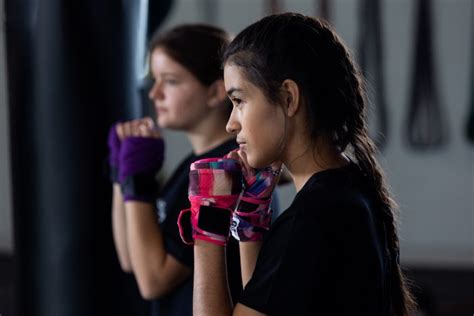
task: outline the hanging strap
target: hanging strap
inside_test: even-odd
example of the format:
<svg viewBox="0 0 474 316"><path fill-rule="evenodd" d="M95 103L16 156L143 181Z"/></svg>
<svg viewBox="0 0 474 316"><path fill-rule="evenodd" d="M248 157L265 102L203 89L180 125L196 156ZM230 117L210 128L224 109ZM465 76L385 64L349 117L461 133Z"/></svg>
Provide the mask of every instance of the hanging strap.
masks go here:
<svg viewBox="0 0 474 316"><path fill-rule="evenodd" d="M469 110L468 118L466 126L466 137L470 143L474 144L474 5L472 5L471 29L472 30L471 43L471 85L470 87L471 95L468 108Z"/></svg>
<svg viewBox="0 0 474 316"><path fill-rule="evenodd" d="M213 25L217 23L217 21L218 5L219 1L213 0L203 0L202 3L203 18L206 23L213 24Z"/></svg>
<svg viewBox="0 0 474 316"><path fill-rule="evenodd" d="M316 13L315 11L316 16L320 17L328 21L330 20L330 9L329 0L316 0L314 1L316 10Z"/></svg>
<svg viewBox="0 0 474 316"><path fill-rule="evenodd" d="M281 3L279 0L265 0L264 3L264 12L269 15L272 14L276 14L282 12L282 8Z"/></svg>
<svg viewBox="0 0 474 316"><path fill-rule="evenodd" d="M418 22L414 48L414 57L413 74L411 95L408 112L406 131L408 145L419 150L427 150L439 148L447 142L447 135L446 122L443 118L437 84L433 58L434 50L432 34L432 4L431 0L418 0Z"/></svg>
<svg viewBox="0 0 474 316"><path fill-rule="evenodd" d="M389 129L387 115L387 109L385 97L385 81L383 61L382 28L380 14L380 0L361 0L359 4L359 21L360 25L359 46L360 64L369 87L368 91L370 108L374 111L376 124L372 137L381 152L385 147L388 137Z"/></svg>

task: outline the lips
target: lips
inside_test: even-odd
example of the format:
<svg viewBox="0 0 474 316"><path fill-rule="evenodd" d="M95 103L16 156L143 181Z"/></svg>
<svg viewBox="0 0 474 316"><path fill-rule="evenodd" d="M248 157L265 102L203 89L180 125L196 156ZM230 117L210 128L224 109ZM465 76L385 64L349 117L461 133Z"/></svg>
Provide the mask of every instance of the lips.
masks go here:
<svg viewBox="0 0 474 316"><path fill-rule="evenodd" d="M237 140L238 145L239 143L239 148L242 150L244 150L247 146L246 142L241 141Z"/></svg>
<svg viewBox="0 0 474 316"><path fill-rule="evenodd" d="M168 110L164 107L155 107L157 113L166 113Z"/></svg>

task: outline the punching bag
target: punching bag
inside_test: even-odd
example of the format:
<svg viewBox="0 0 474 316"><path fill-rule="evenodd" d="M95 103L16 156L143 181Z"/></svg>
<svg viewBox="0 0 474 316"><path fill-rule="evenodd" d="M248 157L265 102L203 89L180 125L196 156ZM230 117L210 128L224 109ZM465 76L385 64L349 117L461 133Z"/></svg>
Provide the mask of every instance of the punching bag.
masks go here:
<svg viewBox="0 0 474 316"><path fill-rule="evenodd" d="M7 0L5 4L11 150L16 272L16 315L137 315L146 313L146 306L139 296L134 279L120 271L112 240L110 203L111 185L104 173L104 160L107 154L106 137L109 126L118 119L131 118L140 114L140 106L136 75L136 44L138 15L149 1L40 0ZM148 22L157 25L156 19Z"/></svg>

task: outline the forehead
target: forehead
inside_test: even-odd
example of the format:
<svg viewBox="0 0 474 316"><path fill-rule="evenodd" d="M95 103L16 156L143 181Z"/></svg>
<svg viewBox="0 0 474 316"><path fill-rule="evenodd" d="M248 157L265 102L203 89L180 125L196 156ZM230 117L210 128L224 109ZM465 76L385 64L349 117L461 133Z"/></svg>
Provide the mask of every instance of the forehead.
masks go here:
<svg viewBox="0 0 474 316"><path fill-rule="evenodd" d="M170 71L177 72L183 72L187 70L177 62L166 53L166 51L161 48L156 48L152 53L150 59L150 65L151 69L155 72L159 71L162 72L166 72Z"/></svg>
<svg viewBox="0 0 474 316"><path fill-rule="evenodd" d="M224 82L226 91L233 89L248 90L252 88L251 83L247 81L243 73L242 68L234 64L226 63L224 67Z"/></svg>

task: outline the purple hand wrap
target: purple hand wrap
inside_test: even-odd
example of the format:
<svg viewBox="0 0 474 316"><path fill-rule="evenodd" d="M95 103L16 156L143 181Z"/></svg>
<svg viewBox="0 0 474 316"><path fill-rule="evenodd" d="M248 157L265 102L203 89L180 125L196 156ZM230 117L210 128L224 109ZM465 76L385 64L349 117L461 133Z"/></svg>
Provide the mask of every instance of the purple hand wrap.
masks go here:
<svg viewBox="0 0 474 316"><path fill-rule="evenodd" d="M118 182L119 158L119 154L121 146L121 142L116 131L117 124L114 124L109 130L107 144L108 144L109 152L108 162L109 164L110 174L109 174L111 182Z"/></svg>
<svg viewBox="0 0 474 316"><path fill-rule="evenodd" d="M155 178L157 173L163 164L164 156L164 141L160 138L138 137L128 137L122 143L119 155L119 174L118 179L122 186L122 190L124 197L124 201L136 200L153 203L158 192L158 184Z"/></svg>

